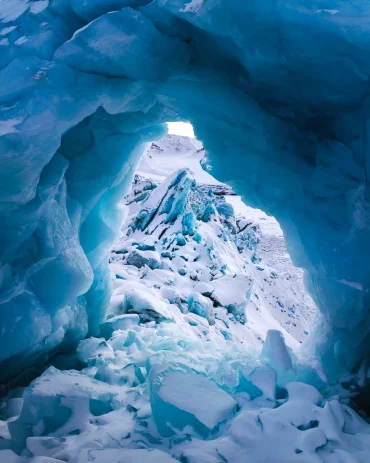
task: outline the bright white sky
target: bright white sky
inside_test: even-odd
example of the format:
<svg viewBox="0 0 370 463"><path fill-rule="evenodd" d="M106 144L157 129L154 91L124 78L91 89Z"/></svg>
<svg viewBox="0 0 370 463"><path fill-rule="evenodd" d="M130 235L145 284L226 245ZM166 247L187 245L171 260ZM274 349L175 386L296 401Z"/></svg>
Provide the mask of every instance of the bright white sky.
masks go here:
<svg viewBox="0 0 370 463"><path fill-rule="evenodd" d="M192 125L190 123L180 122L169 122L167 123L168 127L168 134L187 136L192 138L196 138L195 137Z"/></svg>

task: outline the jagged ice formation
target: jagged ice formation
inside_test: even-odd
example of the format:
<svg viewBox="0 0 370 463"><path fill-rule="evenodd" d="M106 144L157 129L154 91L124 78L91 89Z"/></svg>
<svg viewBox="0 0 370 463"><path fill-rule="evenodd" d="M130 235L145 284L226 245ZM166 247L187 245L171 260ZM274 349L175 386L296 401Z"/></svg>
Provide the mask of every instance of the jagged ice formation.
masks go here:
<svg viewBox="0 0 370 463"><path fill-rule="evenodd" d="M110 0L38 0L13 0L0 2L0 100L1 104L0 139L0 212L1 216L0 341L1 382L6 385L20 374L34 376L30 366L43 364L49 355L69 349L88 333L96 334L107 309L111 291L106 258L121 224L118 201L127 191L136 165L147 142L163 136L165 120L190 120L209 154L206 164L216 178L231 184L247 203L275 216L282 226L295 264L306 268L308 288L325 317L314 338L315 351L329 375L358 368L369 352L370 312L368 249L370 235L369 210L369 50L370 46L369 7L365 1L331 1L315 0L244 2L237 0Z"/></svg>

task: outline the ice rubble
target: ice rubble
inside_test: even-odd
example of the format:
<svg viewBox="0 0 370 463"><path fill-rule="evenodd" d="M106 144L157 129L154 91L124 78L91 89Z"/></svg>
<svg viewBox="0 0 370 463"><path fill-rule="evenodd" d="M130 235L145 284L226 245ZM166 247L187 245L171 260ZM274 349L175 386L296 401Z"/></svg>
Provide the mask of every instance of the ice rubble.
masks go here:
<svg viewBox="0 0 370 463"><path fill-rule="evenodd" d="M13 390L0 408L0 460L9 463L95 462L100 463L167 463L179 461L186 463L243 463L247 461L284 463L313 462L338 463L367 462L370 454L370 426L348 406L352 388L331 387L321 370L301 356L296 347L304 336L305 322L298 317L303 304L301 295L290 293L295 286L286 275L279 275L259 260L257 249L260 233L257 224L239 228L235 215L221 215L217 206L226 204L224 197L212 195L212 187L197 186L189 169L182 169L171 176L161 187L137 176L126 202L130 204L130 211L123 230L124 234L115 245L110 257L114 290L107 319L100 324L100 336L90 337L79 342L74 369L61 354L54 362L61 367L51 366L27 388ZM141 262L126 263L133 249L160 255L160 268L151 268ZM284 294L286 305L295 304L297 308L296 318L286 316L274 298ZM184 234L184 216L194 216L192 233ZM204 211L211 206L213 213L205 218ZM296 320L294 329L288 321ZM299 382L302 377L311 385Z"/></svg>

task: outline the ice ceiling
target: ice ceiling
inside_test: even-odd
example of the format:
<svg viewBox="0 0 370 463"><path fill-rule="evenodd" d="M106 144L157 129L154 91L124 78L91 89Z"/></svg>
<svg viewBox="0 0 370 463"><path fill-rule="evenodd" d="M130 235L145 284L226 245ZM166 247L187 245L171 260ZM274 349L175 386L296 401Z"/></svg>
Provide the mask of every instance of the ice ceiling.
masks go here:
<svg viewBox="0 0 370 463"><path fill-rule="evenodd" d="M369 94L370 6L362 0L265 0L261 1L219 0L11 0L0 1L0 119L0 222L0 363L0 379L3 384L20 375L31 375L29 366L41 364L54 352L68 349L89 332L95 335L110 297L110 280L107 268L107 254L118 232L122 213L116 204L129 187L133 172L147 142L163 136L166 121L189 120L208 151L208 163L214 177L232 184L248 203L274 215L282 225L295 264L306 268L308 286L325 319L314 335L315 352L330 375L358 367L370 350L369 246L370 239L369 180L370 158L370 117Z"/></svg>

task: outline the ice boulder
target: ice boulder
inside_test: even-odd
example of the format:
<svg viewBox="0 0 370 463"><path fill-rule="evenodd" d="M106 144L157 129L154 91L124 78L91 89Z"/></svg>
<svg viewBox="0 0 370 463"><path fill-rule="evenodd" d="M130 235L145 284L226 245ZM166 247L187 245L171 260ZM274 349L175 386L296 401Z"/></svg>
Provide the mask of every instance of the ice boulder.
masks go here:
<svg viewBox="0 0 370 463"><path fill-rule="evenodd" d="M268 330L266 338L261 354L261 358L265 360L268 365L275 369L279 372L284 373L288 371L293 369L293 365L290 353L285 343L284 337L279 330Z"/></svg>
<svg viewBox="0 0 370 463"><path fill-rule="evenodd" d="M271 368L263 366L259 366L250 373L242 368L240 374L240 380L238 390L239 391L247 392L252 399L259 397L263 395L266 399L273 401L275 400L275 396L277 383L277 375L275 371Z"/></svg>
<svg viewBox="0 0 370 463"><path fill-rule="evenodd" d="M51 366L25 390L23 407L20 417L8 424L14 446L23 448L27 438L33 435L33 430L43 437L53 432L55 436L82 432L89 428L89 419L94 416L99 416L107 413L123 405L124 399L122 391L109 385L91 378L76 371L60 371Z"/></svg>
<svg viewBox="0 0 370 463"><path fill-rule="evenodd" d="M194 183L193 173L187 169L181 169L172 174L157 188L153 191L144 203L142 207L131 226L132 230L146 230L149 234L154 226L154 228L160 224L171 224L175 222L177 218L181 216L186 205L190 189Z"/></svg>
<svg viewBox="0 0 370 463"><path fill-rule="evenodd" d="M236 403L234 399L222 389L209 379L184 366L174 365L154 365L149 373L150 391L150 401L154 419L161 436L170 436L175 434L177 430L182 430L186 428L191 428L203 438L209 437L219 429L220 425L232 417L235 411Z"/></svg>
<svg viewBox="0 0 370 463"><path fill-rule="evenodd" d="M100 325L100 330L101 334L105 339L109 339L112 335L114 331L119 330L126 330L134 326L137 326L140 322L140 317L136 314L122 314L124 315L119 315L108 319Z"/></svg>
<svg viewBox="0 0 370 463"><path fill-rule="evenodd" d="M234 217L235 213L234 214L234 209L232 205L226 202L223 202L216 205L217 212L221 215L222 215L227 219Z"/></svg>
<svg viewBox="0 0 370 463"><path fill-rule="evenodd" d="M99 366L94 376L94 378L100 381L105 382L112 385L116 385L120 386L125 385L129 387L135 387L143 383L145 379L140 368L136 365L132 363L129 364L120 369L116 367L111 363L106 363Z"/></svg>
<svg viewBox="0 0 370 463"><path fill-rule="evenodd" d="M89 338L80 342L77 349L77 353L78 359L82 362L86 364L94 363L98 358L110 359L114 358L114 353L113 349L109 346L105 340L96 338Z"/></svg>
<svg viewBox="0 0 370 463"><path fill-rule="evenodd" d="M207 319L210 325L212 325L215 323L215 319L213 309L213 305L210 299L205 297L200 293L194 292L189 295L188 302L188 307L189 311Z"/></svg>
<svg viewBox="0 0 370 463"><path fill-rule="evenodd" d="M284 386L287 391L289 400L299 400L303 398L310 401L316 405L320 405L323 400L323 397L318 390L314 387L308 384L297 382L289 382Z"/></svg>
<svg viewBox="0 0 370 463"><path fill-rule="evenodd" d="M187 212L183 214L182 223L182 231L183 235L191 235L191 236L195 234L197 227L196 217L195 216L193 212Z"/></svg>
<svg viewBox="0 0 370 463"><path fill-rule="evenodd" d="M131 314L138 314L142 322L148 322L153 321L160 322L166 320L173 320L174 316L173 314L179 310L177 306L168 304L151 294L139 289L131 288L126 292L123 307L124 313Z"/></svg>
<svg viewBox="0 0 370 463"><path fill-rule="evenodd" d="M211 296L214 291L214 287L211 284L203 282L198 282L194 287L194 291L200 293L204 296L208 296L207 297Z"/></svg>
<svg viewBox="0 0 370 463"><path fill-rule="evenodd" d="M136 249L129 253L126 259L126 263L129 265L132 265L138 268L143 268L141 267L147 266L151 269L156 269L161 267L161 262L160 255L156 251L150 250L144 250Z"/></svg>
<svg viewBox="0 0 370 463"><path fill-rule="evenodd" d="M211 297L215 302L224 307L240 321L245 323L246 317L245 311L251 296L253 281L249 276L241 274L233 276L224 276L212 281L212 286L215 287Z"/></svg>

